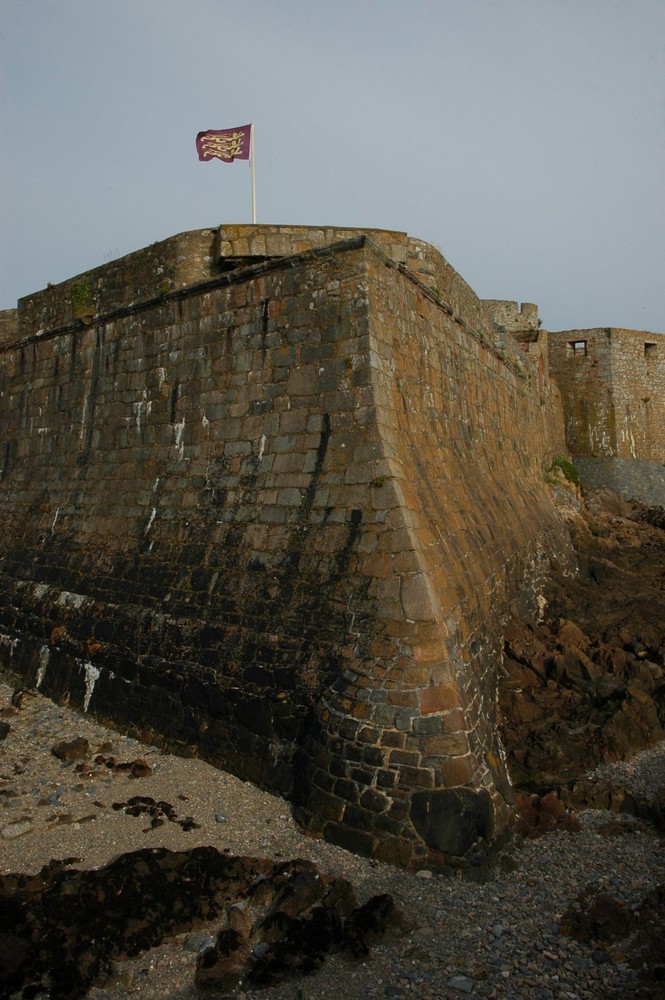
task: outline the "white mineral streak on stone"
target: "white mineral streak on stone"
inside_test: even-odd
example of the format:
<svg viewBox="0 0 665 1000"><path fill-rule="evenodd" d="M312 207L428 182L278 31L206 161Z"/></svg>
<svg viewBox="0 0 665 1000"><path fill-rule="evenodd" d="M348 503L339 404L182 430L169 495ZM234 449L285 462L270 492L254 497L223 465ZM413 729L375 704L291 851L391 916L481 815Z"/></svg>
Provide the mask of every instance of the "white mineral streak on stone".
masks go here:
<svg viewBox="0 0 665 1000"><path fill-rule="evenodd" d="M144 405L146 405L146 411L149 416L150 410L150 403L145 404L147 397L147 387L142 390L143 399L134 404L135 410L135 420L138 433L140 433L142 416Z"/></svg>
<svg viewBox="0 0 665 1000"><path fill-rule="evenodd" d="M79 609L83 604L86 598L82 595L65 591L62 591L57 600L58 605L66 607L73 607Z"/></svg>
<svg viewBox="0 0 665 1000"><path fill-rule="evenodd" d="M597 452L602 455L611 456L615 454L615 450L612 446L610 436L607 430L604 426L600 427L593 425L589 431L589 436L591 452L595 454ZM604 424L607 419L607 415L603 409L599 414L599 423Z"/></svg>
<svg viewBox="0 0 665 1000"><path fill-rule="evenodd" d="M185 417L183 417L181 422L174 423L175 433L175 446L178 450L179 454L179 459L182 460L184 453L184 439Z"/></svg>
<svg viewBox="0 0 665 1000"><path fill-rule="evenodd" d="M153 486L153 492L157 490L158 487L160 482L160 477L157 477Z"/></svg>
<svg viewBox="0 0 665 1000"><path fill-rule="evenodd" d="M44 679L50 658L50 649L46 646L42 646L39 653L38 668L36 682L36 688L39 689Z"/></svg>
<svg viewBox="0 0 665 1000"><path fill-rule="evenodd" d="M88 662L84 664L85 680L85 694L83 708L84 713L87 712L94 688L95 684L101 673L100 669Z"/></svg>
<svg viewBox="0 0 665 1000"><path fill-rule="evenodd" d="M204 430L208 431L210 421L209 421L204 412L202 419L202 425L204 429Z"/></svg>
<svg viewBox="0 0 665 1000"><path fill-rule="evenodd" d="M88 397L89 396L85 395L83 400L81 418L80 439L83 439L86 422L86 418L88 405Z"/></svg>
<svg viewBox="0 0 665 1000"><path fill-rule="evenodd" d="M0 634L0 645L5 646L9 646L10 651L9 655L11 660L12 656L13 658L14 651L19 642L19 638L12 638L5 634Z"/></svg>
<svg viewBox="0 0 665 1000"><path fill-rule="evenodd" d="M51 531L53 531L54 530L59 516L59 512L60 508L58 507L56 510L52 525Z"/></svg>
<svg viewBox="0 0 665 1000"><path fill-rule="evenodd" d="M150 530L155 519L157 513L157 509L153 508L147 525L144 534L147 535Z"/></svg>
<svg viewBox="0 0 665 1000"><path fill-rule="evenodd" d="M158 386L160 391L164 385L166 381L167 376L166 369L162 367L157 368L158 382Z"/></svg>
<svg viewBox="0 0 665 1000"><path fill-rule="evenodd" d="M263 456L266 444L267 439L265 434L262 434L260 439L259 446L258 461L261 461Z"/></svg>
<svg viewBox="0 0 665 1000"><path fill-rule="evenodd" d="M508 768L508 763L507 754L502 740L500 734L497 733L497 740L496 744L500 758L504 766L508 780L512 788L512 782ZM498 702L498 696L497 698L497 704Z"/></svg>
<svg viewBox="0 0 665 1000"><path fill-rule="evenodd" d="M630 450L630 454L632 458L636 458L637 456L635 441L633 433L630 428L623 433L624 440L628 440Z"/></svg>

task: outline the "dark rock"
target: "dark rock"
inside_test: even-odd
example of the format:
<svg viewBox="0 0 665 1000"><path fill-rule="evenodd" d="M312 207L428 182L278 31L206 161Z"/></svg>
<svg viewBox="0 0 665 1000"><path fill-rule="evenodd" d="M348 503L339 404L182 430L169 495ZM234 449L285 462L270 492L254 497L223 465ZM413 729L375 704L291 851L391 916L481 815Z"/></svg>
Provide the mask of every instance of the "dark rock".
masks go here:
<svg viewBox="0 0 665 1000"><path fill-rule="evenodd" d="M491 838L493 829L492 806L490 796L485 790L475 791L468 788L461 787L414 793L412 797L410 814L414 827L429 847L445 855L462 856L481 839L487 841Z"/></svg>
<svg viewBox="0 0 665 1000"><path fill-rule="evenodd" d="M665 787L661 787L659 790L647 798L644 804L640 801L637 806L637 811L640 816L654 825L658 830L665 831Z"/></svg>
<svg viewBox="0 0 665 1000"><path fill-rule="evenodd" d="M203 931L195 931L187 937L183 944L183 950L188 952L199 953L214 946L215 942L213 938L207 933Z"/></svg>
<svg viewBox="0 0 665 1000"><path fill-rule="evenodd" d="M665 536L640 517L639 506L621 503L621 515L606 512L606 504L585 511L573 529L580 571L576 578L553 573L547 589L548 617L538 624L512 621L505 628L504 671L499 690L503 735L512 782L518 788L541 793L558 786L571 786L596 765L625 758L665 738L665 646L662 623L665 619L665 592L662 587L662 567L665 560Z"/></svg>
<svg viewBox="0 0 665 1000"><path fill-rule="evenodd" d="M179 820L173 806L169 803L162 800L157 801L147 796L133 796L126 802L116 802L112 804L113 810L118 811L123 810L126 814L137 817L146 815L150 820L150 825L143 831L145 832L163 825L166 820L176 823L186 832L201 827L191 816Z"/></svg>
<svg viewBox="0 0 665 1000"><path fill-rule="evenodd" d="M275 864L267 860L228 855L206 846L184 852L172 852L165 849L142 850L121 856L101 870L75 871L67 867L78 859L51 862L36 875L0 875L0 996L24 991L23 996L47 995L54 1000L75 1000L108 978L114 961L136 955L168 938L226 913L226 920L214 943L199 955L196 983L231 989L245 977L257 985L314 970L331 950L343 950L361 956L383 935L393 910L390 897L378 897L357 908L351 884L319 873L312 864L300 860ZM197 951L208 942L192 934L185 948Z"/></svg>
<svg viewBox="0 0 665 1000"><path fill-rule="evenodd" d="M593 945L592 958L596 964L625 962L637 971L637 978L626 986L625 991L617 992L616 996L626 1000L661 1000L665 981L665 886L661 885L647 894L637 908L629 909L623 902L589 886L563 916L560 928L562 934Z"/></svg>
<svg viewBox="0 0 665 1000"><path fill-rule="evenodd" d="M11 705L18 709L22 707L23 700L26 693L24 689L18 688L13 691L11 698Z"/></svg>
<svg viewBox="0 0 665 1000"><path fill-rule="evenodd" d="M21 989L44 990L54 1000L82 997L93 983L104 981L110 972L112 960L136 954L159 943L169 935L191 928L195 922L215 918L228 903L244 893L257 876L271 872L270 862L225 855L207 846L186 852L171 852L165 849L145 850L123 855L104 868L93 871L67 870L62 863L52 863L35 876L12 874L0 877L0 937L2 954L14 957L0 967L0 995L7 996Z"/></svg>
<svg viewBox="0 0 665 1000"><path fill-rule="evenodd" d="M0 741L5 739L9 733L11 728L9 724L3 721L0 721Z"/></svg>
<svg viewBox="0 0 665 1000"><path fill-rule="evenodd" d="M390 896L376 896L360 907L356 907L352 888L347 881L321 875L309 862L286 862L270 879L261 878L256 881L242 902L228 908L226 925L220 930L215 945L201 954L197 962L196 985L232 992L243 982L261 987L268 986L295 975L309 974L321 965L329 952L346 951L354 957L362 957L384 936L394 909Z"/></svg>
<svg viewBox="0 0 665 1000"><path fill-rule="evenodd" d="M82 737L78 737L70 741L62 741L54 745L51 749L51 753L59 759L65 761L81 760L87 756L89 749L89 744L88 740Z"/></svg>
<svg viewBox="0 0 665 1000"><path fill-rule="evenodd" d="M346 948L357 958L366 956L372 946L378 943L383 939L394 911L394 904L391 896L387 894L382 894L373 897L364 905L353 910L344 926L343 941Z"/></svg>
<svg viewBox="0 0 665 1000"><path fill-rule="evenodd" d="M569 832L578 832L581 827L578 816L567 807L556 792L550 792L544 796L517 793L515 797L519 818L516 830L520 835L533 839L553 830L565 830Z"/></svg>
<svg viewBox="0 0 665 1000"><path fill-rule="evenodd" d="M639 511L638 515L640 519L658 528L665 529L665 508L661 506L645 507L642 505L636 505Z"/></svg>
<svg viewBox="0 0 665 1000"><path fill-rule="evenodd" d="M573 783L566 789L561 789L561 796L566 805L581 808L601 809L619 813L636 813L638 809L638 801L635 794L616 781L612 781L606 778L596 778L594 779L583 779Z"/></svg>
<svg viewBox="0 0 665 1000"><path fill-rule="evenodd" d="M583 894L566 912L562 918L560 928L561 933L582 942L608 942L626 938L636 926L637 920L634 912L621 901L591 887L587 887Z"/></svg>
<svg viewBox="0 0 665 1000"><path fill-rule="evenodd" d="M117 762L114 756L107 757L102 754L97 754L94 759L95 766L102 766L115 773L121 774L125 774L130 778L149 777L152 773L152 769L145 760L141 759L127 762ZM93 774L91 768L88 777ZM81 766L79 764L77 771Z"/></svg>

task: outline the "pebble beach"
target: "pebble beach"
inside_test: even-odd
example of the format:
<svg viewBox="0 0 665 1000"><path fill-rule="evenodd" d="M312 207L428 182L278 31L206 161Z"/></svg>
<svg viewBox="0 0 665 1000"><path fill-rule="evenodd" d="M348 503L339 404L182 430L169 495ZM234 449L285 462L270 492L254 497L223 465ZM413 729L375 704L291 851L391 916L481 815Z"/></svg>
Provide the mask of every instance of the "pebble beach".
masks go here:
<svg viewBox="0 0 665 1000"><path fill-rule="evenodd" d="M100 868L120 854L152 846L183 850L205 844L237 854L279 859L304 858L314 862L321 871L350 880L360 902L378 893L392 894L401 918L361 962L332 954L315 974L262 990L238 988L232 995L241 1000L317 1000L321 998L418 998L424 1000L465 997L543 1000L639 996L640 973L623 942L579 942L561 933L561 918L589 886L637 912L648 891L665 882L664 836L644 823L597 810L581 813L581 832L554 832L513 843L482 881L428 871L406 873L305 836L292 819L288 803L199 760L176 757L130 739L36 693L26 692L19 707L12 704L12 682L0 682L0 719L10 727L0 745L0 868L2 872L36 872L53 859L69 859L74 868ZM220 921L175 936L155 949L116 964L112 979L88 991L90 1000L215 997L223 994L193 986L197 952L213 941ZM615 769L622 782L644 795L665 786L665 744L603 770L605 777ZM90 751L84 762L59 759L51 750L58 742L87 739ZM127 800L139 795L162 805L156 823L147 822L146 814L126 811Z"/></svg>

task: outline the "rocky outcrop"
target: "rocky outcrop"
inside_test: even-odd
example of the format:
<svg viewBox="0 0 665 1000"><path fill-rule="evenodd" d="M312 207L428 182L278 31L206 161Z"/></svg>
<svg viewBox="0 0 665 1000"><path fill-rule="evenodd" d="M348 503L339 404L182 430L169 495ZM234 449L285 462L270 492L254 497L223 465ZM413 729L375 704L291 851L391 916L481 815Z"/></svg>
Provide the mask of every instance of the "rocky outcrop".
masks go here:
<svg viewBox="0 0 665 1000"><path fill-rule="evenodd" d="M592 946L594 962L626 962L641 973L637 982L631 985L630 991L621 992L620 996L637 1000L657 1000L662 997L665 978L665 886L661 885L647 894L637 906L628 906L625 900L615 898L596 886L588 886L563 916L560 925L561 933Z"/></svg>
<svg viewBox="0 0 665 1000"><path fill-rule="evenodd" d="M122 855L101 870L81 871L69 867L76 859L52 862L35 875L10 874L0 877L0 991L4 997L18 993L27 998L46 994L54 1000L81 998L93 984L103 983L111 974L113 963L155 946L170 936L225 914L224 924L213 947L202 953L197 974L198 985L231 986L244 976L264 985L290 973L313 971L331 950L345 950L359 958L385 933L393 908L390 896L376 897L358 908L351 883L320 874L312 863L297 860L281 863L226 854L209 846L180 852L152 848Z"/></svg>
<svg viewBox="0 0 665 1000"><path fill-rule="evenodd" d="M583 795L581 780L594 765L623 759L665 738L665 593L663 589L665 558L665 535L656 512L607 494L594 495L571 522L580 571L576 577L554 574L547 589L547 613L539 624L513 620L506 625L500 703L511 777L517 786L536 793L567 785L576 788L578 803Z"/></svg>
<svg viewBox="0 0 665 1000"><path fill-rule="evenodd" d="M310 974L320 966L329 952L343 951L355 958L367 956L371 946L383 938L394 909L392 898L386 894L376 896L360 907L356 906L353 889L346 880L322 876L308 863L297 861L283 867L273 879L258 879L252 885L244 900L227 908L225 924L219 932L214 945L203 951L198 958L195 980L197 986L233 991L243 983L253 986L269 986L285 978Z"/></svg>

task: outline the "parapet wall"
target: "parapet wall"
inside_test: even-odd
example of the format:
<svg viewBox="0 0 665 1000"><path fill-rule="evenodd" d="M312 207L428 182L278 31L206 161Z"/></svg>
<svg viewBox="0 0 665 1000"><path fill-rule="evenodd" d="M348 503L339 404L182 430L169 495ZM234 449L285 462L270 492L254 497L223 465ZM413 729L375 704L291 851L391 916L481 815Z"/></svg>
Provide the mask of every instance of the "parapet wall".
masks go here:
<svg viewBox="0 0 665 1000"><path fill-rule="evenodd" d="M136 303L162 300L169 292L205 282L237 268L298 255L358 237L359 230L340 227L275 226L265 225L226 225L215 229L196 230L179 234L25 297L19 301L18 323L15 310L7 310L7 340L13 330L19 339L60 328L78 320L88 325L98 315L109 316ZM402 232L370 229L363 231L388 258L406 267L434 292L450 311L477 332L488 334L491 327L484 306L467 283L433 247Z"/></svg>
<svg viewBox="0 0 665 1000"><path fill-rule="evenodd" d="M392 261L403 266L417 277L458 320L478 333L489 335L491 328L485 307L470 287L437 250L429 244L400 232L371 229L362 231ZM255 260L287 256L358 237L358 230L338 227L317 227L226 225L219 229L219 259L222 267L251 263Z"/></svg>
<svg viewBox="0 0 665 1000"><path fill-rule="evenodd" d="M499 837L511 820L511 793L494 720L501 617L515 601L535 608L551 558L568 559L567 538L549 497L543 473L564 442L557 390L506 363L474 323L484 310L478 299L465 311L468 286L451 281L460 315L403 260L396 261L362 233L344 241L258 262L120 306L99 279L96 314L69 320L70 297L62 289L23 305L32 323L37 309L55 325L0 352L2 470L0 488L3 656L34 683L156 741L163 737L293 799L299 817L311 830L354 850L405 866L462 855ZM208 261L214 230L185 235ZM429 247L434 269L454 275ZM160 266L151 249L144 265L154 274Z"/></svg>
<svg viewBox="0 0 665 1000"><path fill-rule="evenodd" d="M207 280L218 274L218 229L208 229L182 233L24 297L18 302L18 335L21 339L66 328L73 323L89 325L98 314L109 317L130 307L134 304L163 299L168 292Z"/></svg>

